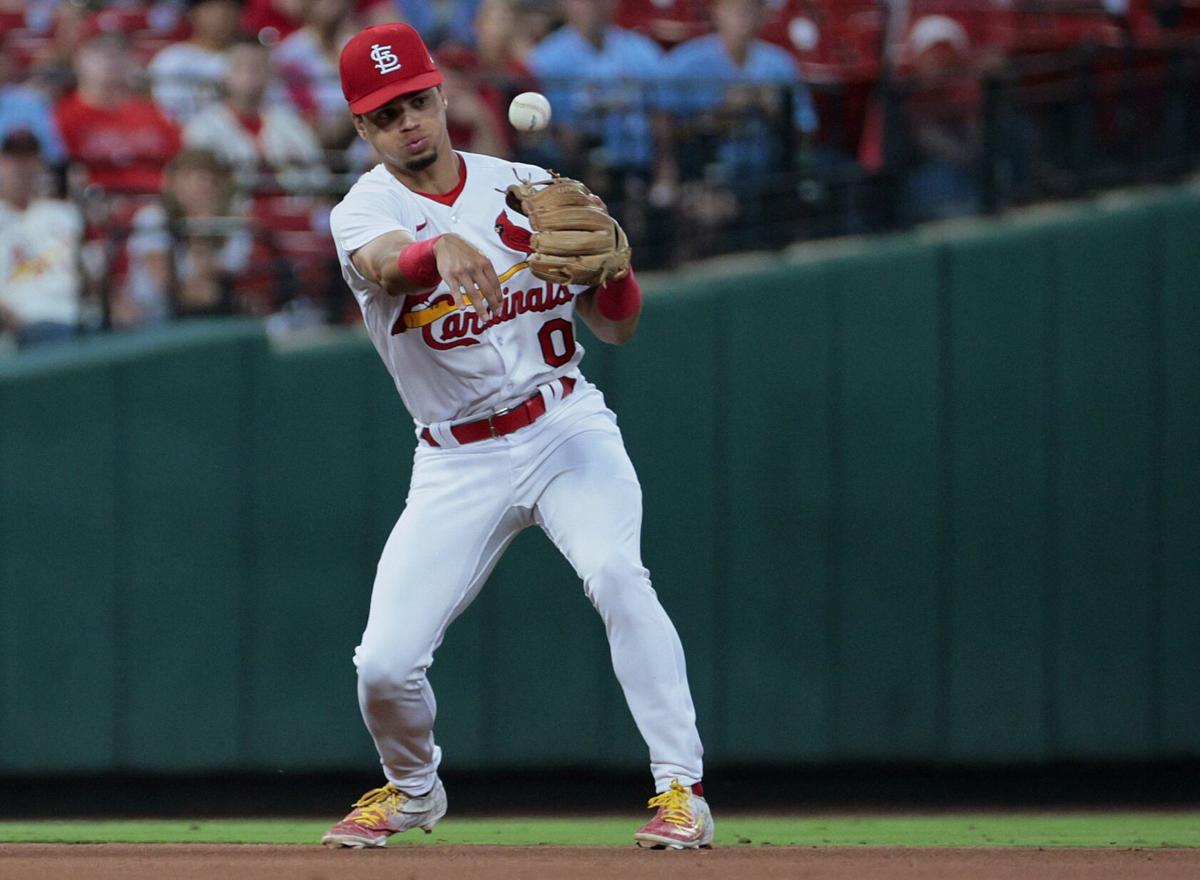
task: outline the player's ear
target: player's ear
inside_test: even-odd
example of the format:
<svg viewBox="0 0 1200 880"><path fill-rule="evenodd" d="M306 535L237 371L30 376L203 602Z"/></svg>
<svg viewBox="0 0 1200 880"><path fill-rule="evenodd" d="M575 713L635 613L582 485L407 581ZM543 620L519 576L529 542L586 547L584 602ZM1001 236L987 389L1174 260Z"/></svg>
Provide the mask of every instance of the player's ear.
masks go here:
<svg viewBox="0 0 1200 880"><path fill-rule="evenodd" d="M366 141L366 135L364 117L359 114L354 114L352 117L354 126L359 137Z"/></svg>

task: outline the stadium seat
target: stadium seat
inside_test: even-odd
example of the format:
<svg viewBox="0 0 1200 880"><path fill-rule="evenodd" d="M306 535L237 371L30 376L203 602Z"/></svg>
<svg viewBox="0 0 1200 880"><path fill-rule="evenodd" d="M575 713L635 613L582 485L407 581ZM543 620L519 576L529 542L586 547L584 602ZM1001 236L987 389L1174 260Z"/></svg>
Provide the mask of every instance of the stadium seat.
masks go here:
<svg viewBox="0 0 1200 880"><path fill-rule="evenodd" d="M1036 7L1019 9L1015 17L1015 32L1014 47L1018 52L1027 53L1061 51L1085 44L1121 46L1124 31L1118 20L1108 14L1100 0L1088 3L1071 3L1069 8L1055 9L1053 4L1042 4Z"/></svg>
<svg viewBox="0 0 1200 880"><path fill-rule="evenodd" d="M803 2L790 0L769 15L762 37L789 50L796 59L801 71L801 76L806 82L823 83L854 82L872 78L878 73L884 17L879 4L866 0Z"/></svg>
<svg viewBox="0 0 1200 880"><path fill-rule="evenodd" d="M5 53L13 72L18 78L38 63L51 56L54 45L53 37L46 35L36 34L24 29L16 29L8 32L4 37L1 50Z"/></svg>
<svg viewBox="0 0 1200 880"><path fill-rule="evenodd" d="M23 12L14 10L0 10L0 37L14 30L23 29L25 24L25 15Z"/></svg>

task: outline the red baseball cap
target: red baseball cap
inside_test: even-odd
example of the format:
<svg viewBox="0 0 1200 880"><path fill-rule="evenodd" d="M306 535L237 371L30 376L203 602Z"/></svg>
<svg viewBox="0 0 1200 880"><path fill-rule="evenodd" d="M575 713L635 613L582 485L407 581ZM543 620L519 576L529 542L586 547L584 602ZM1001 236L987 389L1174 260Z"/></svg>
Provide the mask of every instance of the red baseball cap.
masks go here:
<svg viewBox="0 0 1200 880"><path fill-rule="evenodd" d="M420 91L442 83L443 79L420 35L409 25L402 23L390 23L364 29L349 41L341 52L339 65L342 90L352 113L360 114L372 111L401 95Z"/></svg>

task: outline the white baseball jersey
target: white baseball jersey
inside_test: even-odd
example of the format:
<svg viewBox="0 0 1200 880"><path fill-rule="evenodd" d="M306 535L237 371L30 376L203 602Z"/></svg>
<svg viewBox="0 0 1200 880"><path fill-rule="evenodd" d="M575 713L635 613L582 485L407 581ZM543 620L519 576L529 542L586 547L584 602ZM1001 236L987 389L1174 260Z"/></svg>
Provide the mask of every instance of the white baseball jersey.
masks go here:
<svg viewBox="0 0 1200 880"><path fill-rule="evenodd" d="M466 177L458 193L427 197L410 191L381 165L363 175L332 213L331 224L343 272L361 307L369 333L411 414L438 442L417 444L406 505L382 552L377 568L367 626L355 654L360 707L390 783L413 796L435 787L442 753L433 736L436 702L426 672L448 626L475 598L507 545L519 531L537 524L572 564L605 623L615 671L636 722L648 744L657 791L665 791L675 779L688 786L702 779L702 751L679 637L657 598L641 558L641 490L614 417L598 390L581 380L576 367L584 352L574 341L574 299L584 289L540 281L529 271L530 233L525 217L506 207L504 190L520 176L540 180L549 176L541 168L460 152ZM393 297L361 276L350 255L378 237L398 229L421 241L443 233L458 233L490 259L502 284L502 308L487 323L443 283L426 295ZM548 403L545 414L521 429L459 446L448 430L448 422L472 420L538 394ZM556 380L570 374L577 381L568 397Z"/></svg>
<svg viewBox="0 0 1200 880"><path fill-rule="evenodd" d="M527 218L506 206L504 189L519 179L546 180L550 175L542 168L460 151L466 178L455 198L422 195L409 190L381 164L362 176L332 212L331 225L343 274L360 305L370 337L393 378L403 402L420 427L465 421L520 402L554 379L574 373L584 351L575 341L573 320L574 298L587 287L546 282L535 277L528 267L530 232ZM502 286L503 305L487 323L443 282L426 296L392 296L360 274L350 258L354 252L380 236L400 229L420 241L445 233L458 233L490 259Z"/></svg>

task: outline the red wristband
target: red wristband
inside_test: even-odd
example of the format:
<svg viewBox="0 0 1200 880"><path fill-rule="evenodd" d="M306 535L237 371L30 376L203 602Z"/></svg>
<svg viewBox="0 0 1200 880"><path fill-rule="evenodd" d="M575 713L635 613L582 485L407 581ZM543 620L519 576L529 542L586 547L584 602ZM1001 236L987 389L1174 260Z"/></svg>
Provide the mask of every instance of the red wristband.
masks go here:
<svg viewBox="0 0 1200 880"><path fill-rule="evenodd" d="M423 289L433 289L440 283L441 279L437 266L434 246L441 235L407 245L398 255L397 264L399 271L407 280Z"/></svg>
<svg viewBox="0 0 1200 880"><path fill-rule="evenodd" d="M603 317L615 322L622 321L634 315L640 307L642 299L640 287L635 278L632 266L626 275L619 279L610 281L598 288L595 296L596 306Z"/></svg>

